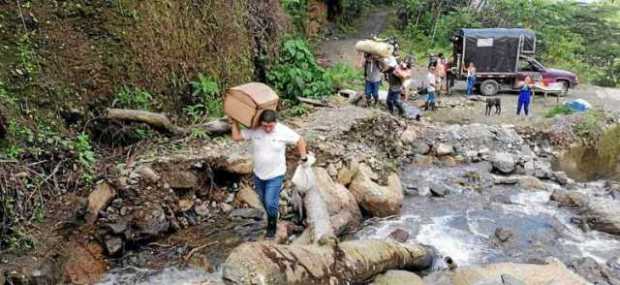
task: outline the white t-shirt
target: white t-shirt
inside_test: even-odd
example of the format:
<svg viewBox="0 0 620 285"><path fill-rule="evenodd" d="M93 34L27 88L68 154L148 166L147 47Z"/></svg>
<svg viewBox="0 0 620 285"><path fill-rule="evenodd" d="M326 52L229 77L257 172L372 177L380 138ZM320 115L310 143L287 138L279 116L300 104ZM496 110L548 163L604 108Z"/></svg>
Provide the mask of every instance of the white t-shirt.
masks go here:
<svg viewBox="0 0 620 285"><path fill-rule="evenodd" d="M430 92L434 92L435 90L435 88L430 84L436 84L436 78L434 74L429 72L427 76L427 79L428 89L426 89Z"/></svg>
<svg viewBox="0 0 620 285"><path fill-rule="evenodd" d="M252 140L252 146L254 170L255 175L262 180L267 180L286 174L286 144L295 144L299 141L300 137L297 133L283 124L277 123L271 133L266 133L262 128L250 129L245 129L240 132L244 140Z"/></svg>

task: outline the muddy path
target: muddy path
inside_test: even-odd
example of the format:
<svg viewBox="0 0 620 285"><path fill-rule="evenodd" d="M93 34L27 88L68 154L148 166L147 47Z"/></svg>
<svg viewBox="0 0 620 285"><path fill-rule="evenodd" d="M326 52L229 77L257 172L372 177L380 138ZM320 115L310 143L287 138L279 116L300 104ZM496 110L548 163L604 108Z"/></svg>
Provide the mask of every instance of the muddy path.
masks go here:
<svg viewBox="0 0 620 285"><path fill-rule="evenodd" d="M358 40L371 37L380 34L387 26L390 22L391 17L393 17L395 12L393 9L384 8L378 8L367 13L363 20L359 22L355 28L356 32L351 33L343 38L338 38L338 37L321 42L318 48L319 54L323 57L327 59L330 65L341 63L356 66L359 62L359 57L357 52L355 51L354 46Z"/></svg>

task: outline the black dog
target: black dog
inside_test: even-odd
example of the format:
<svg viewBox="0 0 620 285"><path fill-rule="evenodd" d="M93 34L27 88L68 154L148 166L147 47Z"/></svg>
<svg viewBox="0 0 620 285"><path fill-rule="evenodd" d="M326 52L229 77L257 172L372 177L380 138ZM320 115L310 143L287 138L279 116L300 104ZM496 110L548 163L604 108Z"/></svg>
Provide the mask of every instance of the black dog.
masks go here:
<svg viewBox="0 0 620 285"><path fill-rule="evenodd" d="M486 110L485 114L486 116L490 116L492 111L492 108L495 107L495 113L496 115L500 115L501 113L501 99L499 98L487 98L486 101Z"/></svg>

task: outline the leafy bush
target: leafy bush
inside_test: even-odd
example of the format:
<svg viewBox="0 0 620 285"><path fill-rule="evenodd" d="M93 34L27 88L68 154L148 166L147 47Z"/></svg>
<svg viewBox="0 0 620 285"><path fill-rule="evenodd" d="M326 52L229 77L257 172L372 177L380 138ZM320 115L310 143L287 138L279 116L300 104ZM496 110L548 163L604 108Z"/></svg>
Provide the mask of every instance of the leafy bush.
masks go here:
<svg viewBox="0 0 620 285"><path fill-rule="evenodd" d="M280 91L285 99L294 99L298 96L305 97L321 97L330 95L332 91L332 82L330 76L316 62L315 58L306 42L302 40L289 40L284 42L278 61L269 71L267 75L268 80L276 89Z"/></svg>
<svg viewBox="0 0 620 285"><path fill-rule="evenodd" d="M599 136L603 133L603 127L601 123L605 115L599 111L589 111L584 114L579 122L573 126L573 130L576 135L588 141L593 142L597 141Z"/></svg>
<svg viewBox="0 0 620 285"><path fill-rule="evenodd" d="M117 93L113 105L118 107L125 108L144 110L149 110L153 98L150 93L146 91L139 88L130 88L124 85Z"/></svg>
<svg viewBox="0 0 620 285"><path fill-rule="evenodd" d="M349 65L339 63L327 69L326 71L332 82L335 89L355 89L363 85L363 75L361 70L355 68Z"/></svg>
<svg viewBox="0 0 620 285"><path fill-rule="evenodd" d="M546 118L552 118L559 115L566 115L571 114L574 112L568 106L564 105L559 105L561 106L556 106L549 110L545 115Z"/></svg>
<svg viewBox="0 0 620 285"><path fill-rule="evenodd" d="M208 76L206 76L200 73L197 81L191 81L192 91L192 96L198 98L199 103L185 107L184 110L192 122L196 123L206 115L213 117L218 117L223 115L223 102L219 95L220 89L217 81Z"/></svg>
<svg viewBox="0 0 620 285"><path fill-rule="evenodd" d="M293 24L298 32L303 34L306 28L307 16L308 5L307 0L282 0L282 5L287 13L290 17Z"/></svg>
<svg viewBox="0 0 620 285"><path fill-rule="evenodd" d="M93 168L96 161L95 154L92 148L90 138L87 133L80 133L76 138L72 144L72 148L77 154L77 161L84 171L82 177L87 183L92 182L94 169Z"/></svg>

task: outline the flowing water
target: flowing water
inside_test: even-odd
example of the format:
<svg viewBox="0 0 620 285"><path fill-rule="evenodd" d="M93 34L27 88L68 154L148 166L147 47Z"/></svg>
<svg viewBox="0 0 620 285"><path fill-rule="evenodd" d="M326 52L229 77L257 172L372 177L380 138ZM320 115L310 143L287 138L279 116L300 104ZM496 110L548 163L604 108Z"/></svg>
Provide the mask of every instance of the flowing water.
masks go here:
<svg viewBox="0 0 620 285"><path fill-rule="evenodd" d="M368 226L355 235L358 239L374 238L385 239L396 229L404 229L410 233L409 240L433 246L441 256L450 256L459 266L509 261L514 262L539 262L550 256L554 256L565 262L569 262L576 258L591 257L599 262L604 263L620 254L620 240L610 235L594 231L584 232L570 221L575 214L567 209L559 208L550 201L550 191L523 192L515 186L491 186L492 178L488 172L489 166L485 164L475 164L466 167L444 168L425 168L405 167L403 181L405 185L414 185L421 193L429 185L443 184L451 192L446 196L441 198L412 195L406 197L399 217L390 220L378 222ZM510 231L513 235L508 241L502 242L497 238L495 232L499 228ZM476 173L478 187L472 187L465 182L472 173ZM560 186L549 184L551 188Z"/></svg>

